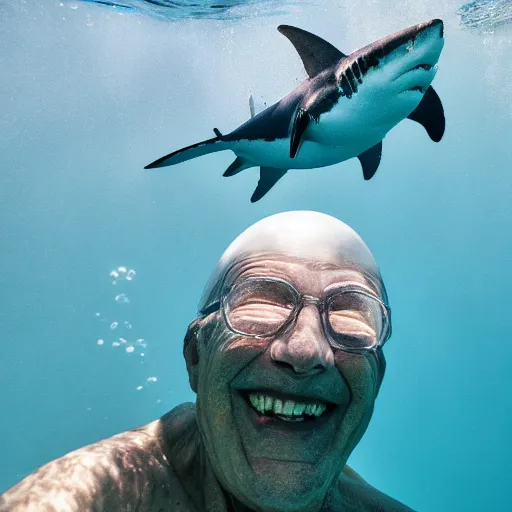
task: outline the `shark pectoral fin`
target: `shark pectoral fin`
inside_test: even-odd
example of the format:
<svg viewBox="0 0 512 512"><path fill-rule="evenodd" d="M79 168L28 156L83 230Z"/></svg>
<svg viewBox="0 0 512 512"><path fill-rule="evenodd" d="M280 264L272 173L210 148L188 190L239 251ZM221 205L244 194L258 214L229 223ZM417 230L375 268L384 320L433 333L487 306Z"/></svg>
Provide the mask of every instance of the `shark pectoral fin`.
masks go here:
<svg viewBox="0 0 512 512"><path fill-rule="evenodd" d="M439 97L431 85L429 86L418 106L416 108L407 118L417 122L423 126L431 139L435 142L439 142L443 137L445 129L445 119L443 106Z"/></svg>
<svg viewBox="0 0 512 512"><path fill-rule="evenodd" d="M233 176L246 169L252 166L245 160L243 158L237 157L227 169L222 176L227 177Z"/></svg>
<svg viewBox="0 0 512 512"><path fill-rule="evenodd" d="M374 176L379 166L381 158L382 148L382 141L377 144L359 155L358 156L362 166L364 179L369 180Z"/></svg>
<svg viewBox="0 0 512 512"><path fill-rule="evenodd" d="M284 25L280 25L277 30L287 37L294 46L300 57L309 76L313 77L328 67L334 64L346 56L334 46L317 36L304 30L292 26Z"/></svg>
<svg viewBox="0 0 512 512"><path fill-rule="evenodd" d="M287 173L287 169L283 169L267 167L260 167L260 177L256 188L251 198L251 203L257 202L259 200Z"/></svg>
<svg viewBox="0 0 512 512"><path fill-rule="evenodd" d="M298 152L304 133L309 125L310 119L310 115L305 109L299 108L294 118L291 132L290 143L290 158L294 158Z"/></svg>

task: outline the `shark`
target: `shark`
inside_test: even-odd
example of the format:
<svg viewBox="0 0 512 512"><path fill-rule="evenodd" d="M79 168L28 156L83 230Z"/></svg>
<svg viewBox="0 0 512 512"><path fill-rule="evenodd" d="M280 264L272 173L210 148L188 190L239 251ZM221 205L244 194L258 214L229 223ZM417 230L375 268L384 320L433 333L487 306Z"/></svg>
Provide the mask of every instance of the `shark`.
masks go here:
<svg viewBox="0 0 512 512"><path fill-rule="evenodd" d="M332 165L357 157L361 163L364 179L369 180L375 175L381 160L383 139L390 130L403 120L409 119L423 126L431 140L438 143L445 133L445 116L441 101L431 84L437 72L439 59L444 45L444 27L441 19L432 20L414 25L376 41L347 55L325 40L305 30L287 25L279 25L278 31L288 38L300 56L308 78L282 99L258 113L254 113L254 103L250 102L251 118L229 133L223 134L214 127L214 137L177 150L158 159L144 168L149 169L171 166L214 152L230 150L237 156L222 176L229 177L253 167L260 167L260 178L251 199L253 203L265 196L290 169L314 169Z"/></svg>

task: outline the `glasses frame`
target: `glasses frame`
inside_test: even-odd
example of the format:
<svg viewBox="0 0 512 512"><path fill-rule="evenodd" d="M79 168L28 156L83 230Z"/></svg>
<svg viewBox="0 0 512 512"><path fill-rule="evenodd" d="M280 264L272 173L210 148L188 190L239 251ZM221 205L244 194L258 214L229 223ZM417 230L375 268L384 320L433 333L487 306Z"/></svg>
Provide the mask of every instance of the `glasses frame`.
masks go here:
<svg viewBox="0 0 512 512"><path fill-rule="evenodd" d="M290 283L284 279L259 276L251 276L229 287L224 287L219 301L211 305L207 314L220 309L224 322L233 333L241 336L262 339L272 338L282 334L295 325L299 314L306 305L315 305L320 315L324 332L334 348L350 352L361 352L374 351L383 346L392 335L391 314L391 308L375 294L361 286L353 283L332 290L320 298L302 294ZM293 294L295 298L293 309L286 321L275 330L268 334L262 335L243 332L234 328L229 319L227 312L227 303L230 294L237 286L252 281L278 283L287 286ZM337 333L334 332L328 319L328 307L333 298L345 293L357 293L375 300L382 308L383 324L381 338L377 343L369 347L360 347L356 348L343 346L336 340Z"/></svg>

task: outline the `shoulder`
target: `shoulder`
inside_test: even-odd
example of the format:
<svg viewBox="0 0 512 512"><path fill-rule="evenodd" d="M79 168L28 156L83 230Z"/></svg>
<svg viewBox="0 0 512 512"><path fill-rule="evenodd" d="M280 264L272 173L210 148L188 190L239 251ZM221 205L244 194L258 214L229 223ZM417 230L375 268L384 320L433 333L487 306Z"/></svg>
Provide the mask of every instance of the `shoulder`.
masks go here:
<svg viewBox="0 0 512 512"><path fill-rule="evenodd" d="M351 512L414 512L411 508L383 493L367 483L364 479L348 466L346 466L339 480L330 510L333 512L340 510Z"/></svg>
<svg viewBox="0 0 512 512"><path fill-rule="evenodd" d="M167 451L164 440L165 416L164 418L76 450L46 464L27 477L0 497L0 512L27 512L39 510L59 511L118 510L136 510L143 506L143 510L152 510L151 501L169 502L170 495L179 494L179 485L166 455Z"/></svg>

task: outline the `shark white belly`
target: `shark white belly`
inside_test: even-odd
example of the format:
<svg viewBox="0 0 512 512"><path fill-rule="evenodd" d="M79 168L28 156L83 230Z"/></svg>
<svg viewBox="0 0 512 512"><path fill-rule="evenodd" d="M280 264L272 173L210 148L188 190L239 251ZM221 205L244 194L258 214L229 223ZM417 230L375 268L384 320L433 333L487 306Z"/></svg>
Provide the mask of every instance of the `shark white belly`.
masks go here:
<svg viewBox="0 0 512 512"><path fill-rule="evenodd" d="M270 142L259 140L245 140L237 141L232 147L233 152L239 157L256 166L268 167L284 169L309 169L329 166L341 162L358 155L358 148L348 144L337 146L331 146L308 140L304 141L301 147L301 151L297 154L295 158L291 158L289 149L290 145L289 139L278 139Z"/></svg>

